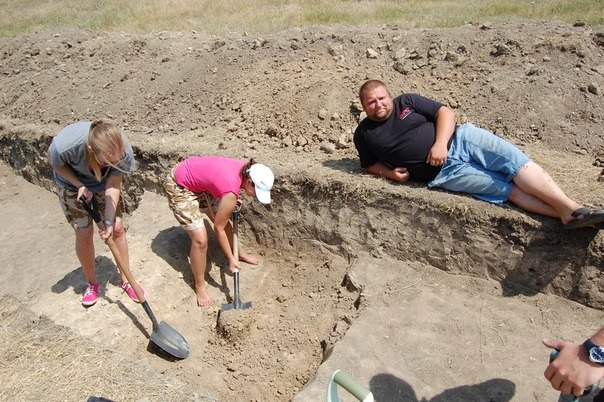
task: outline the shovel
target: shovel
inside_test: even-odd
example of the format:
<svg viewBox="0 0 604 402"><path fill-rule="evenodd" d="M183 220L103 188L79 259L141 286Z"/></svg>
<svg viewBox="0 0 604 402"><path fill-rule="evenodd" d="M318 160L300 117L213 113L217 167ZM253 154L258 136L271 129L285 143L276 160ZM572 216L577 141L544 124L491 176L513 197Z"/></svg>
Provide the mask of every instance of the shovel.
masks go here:
<svg viewBox="0 0 604 402"><path fill-rule="evenodd" d="M153 328L150 338L151 341L163 350L176 357L183 359L189 356L190 352L189 346L185 338L181 334L168 324L164 322L158 323L148 303L145 299L138 284L133 277L127 265L114 242L111 236L104 242L109 246L118 267L131 285L138 299L152 322ZM94 197L89 205L84 197L80 197L80 202L83 207L91 216L100 229L104 228Z"/></svg>
<svg viewBox="0 0 604 402"><path fill-rule="evenodd" d="M234 277L234 298L232 304L222 304L221 309L223 311L234 309L247 309L251 307L251 302L240 302L239 283L239 270L236 270L233 275ZM233 254L236 261L239 261L238 240L238 220L240 209L238 206L233 212L232 216L233 226Z"/></svg>

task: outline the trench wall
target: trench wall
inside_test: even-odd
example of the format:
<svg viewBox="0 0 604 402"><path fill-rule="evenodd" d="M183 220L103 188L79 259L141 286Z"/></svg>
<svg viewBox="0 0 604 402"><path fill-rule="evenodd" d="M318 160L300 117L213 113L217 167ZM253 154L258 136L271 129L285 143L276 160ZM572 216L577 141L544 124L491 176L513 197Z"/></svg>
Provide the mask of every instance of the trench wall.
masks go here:
<svg viewBox="0 0 604 402"><path fill-rule="evenodd" d="M502 282L504 296L525 295L547 292L599 309L604 309L604 281L600 272L604 264L604 239L596 230L563 231L557 221L545 218L539 221L520 219L520 213L494 207L491 214L477 213L474 199L464 204L459 196L445 194L427 202L425 198L387 188L372 180L362 184L341 181L325 172L281 172L277 178L273 193L274 202L269 208L252 202L246 204L246 215L250 218L245 226L245 235L264 247L284 252L307 249L311 243L318 253L336 253L352 262L359 251L369 252L376 260L387 255L402 261L415 261L431 265L453 274L468 275ZM0 157L28 181L52 191L54 184L45 153L52 137L32 127L0 125ZM124 187L124 197L129 210L135 210L144 191L161 192L160 184L169 168L181 157L176 154L165 154L134 147L137 164L137 171L130 175Z"/></svg>

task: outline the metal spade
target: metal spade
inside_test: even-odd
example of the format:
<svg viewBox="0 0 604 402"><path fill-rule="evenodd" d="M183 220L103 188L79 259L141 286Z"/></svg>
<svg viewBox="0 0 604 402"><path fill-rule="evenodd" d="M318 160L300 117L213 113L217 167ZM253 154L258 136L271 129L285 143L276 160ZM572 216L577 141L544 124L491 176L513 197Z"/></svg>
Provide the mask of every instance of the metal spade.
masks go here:
<svg viewBox="0 0 604 402"><path fill-rule="evenodd" d="M237 269L234 273L234 296L232 304L222 304L221 309L223 311L234 309L246 309L251 308L252 302L240 302L239 281L239 272ZM232 216L233 226L233 254L236 261L239 261L238 238L238 220L240 209L238 206L233 212Z"/></svg>
<svg viewBox="0 0 604 402"><path fill-rule="evenodd" d="M159 323L155 317L138 284L133 277L129 269L127 264L123 259L111 236L105 242L109 247L114 257L117 266L124 275L132 287L138 299L152 322L153 328L150 339L153 343L168 353L178 358L183 359L188 357L190 353L190 348L185 338L176 330L168 324L164 322ZM80 202L83 207L91 216L99 228L104 229L104 226L94 198L90 204L87 203L85 197L81 197Z"/></svg>

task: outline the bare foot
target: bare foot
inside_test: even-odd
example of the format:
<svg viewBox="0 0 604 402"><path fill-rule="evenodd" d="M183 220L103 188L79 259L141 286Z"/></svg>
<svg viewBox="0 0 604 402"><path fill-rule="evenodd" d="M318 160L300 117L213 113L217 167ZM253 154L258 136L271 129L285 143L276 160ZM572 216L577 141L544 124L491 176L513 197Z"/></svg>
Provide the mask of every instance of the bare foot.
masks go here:
<svg viewBox="0 0 604 402"><path fill-rule="evenodd" d="M241 251L240 250L239 256L239 260L247 263L253 265L257 265L259 264L259 260L253 256L246 253L247 252Z"/></svg>
<svg viewBox="0 0 604 402"><path fill-rule="evenodd" d="M210 307L213 303L213 301L210 297L206 290L205 285L204 287L196 290L197 298L197 302L198 306L203 307Z"/></svg>

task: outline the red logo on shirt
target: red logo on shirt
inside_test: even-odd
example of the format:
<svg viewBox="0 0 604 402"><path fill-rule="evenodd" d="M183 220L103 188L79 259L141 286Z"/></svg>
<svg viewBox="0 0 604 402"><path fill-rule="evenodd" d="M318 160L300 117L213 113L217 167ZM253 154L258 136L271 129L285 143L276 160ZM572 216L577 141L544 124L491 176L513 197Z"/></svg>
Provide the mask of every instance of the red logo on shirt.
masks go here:
<svg viewBox="0 0 604 402"><path fill-rule="evenodd" d="M401 120L404 120L408 115L412 113L412 109L410 107L406 107L406 108L402 110L399 116L400 121Z"/></svg>

